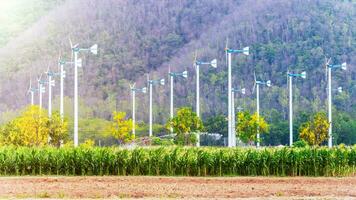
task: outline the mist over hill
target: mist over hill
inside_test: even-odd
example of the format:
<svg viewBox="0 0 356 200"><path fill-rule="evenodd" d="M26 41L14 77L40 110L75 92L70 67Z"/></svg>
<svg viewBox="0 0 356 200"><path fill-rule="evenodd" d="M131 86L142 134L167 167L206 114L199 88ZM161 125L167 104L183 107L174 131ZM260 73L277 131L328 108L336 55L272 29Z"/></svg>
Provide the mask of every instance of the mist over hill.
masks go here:
<svg viewBox="0 0 356 200"><path fill-rule="evenodd" d="M237 98L236 102L248 110L255 111L255 96L252 92L254 71L259 79L272 81L273 87L261 89L261 111L271 123L286 120L288 116L287 71L300 72L305 69L308 74L307 80L294 80L295 105L295 114L310 113L326 109L326 84L324 63L326 57L331 57L334 63L347 62L350 66L347 72L333 72L333 83L335 87L342 86L345 92L333 95L335 110L346 113L355 119L356 115L356 65L356 3L352 1L330 0L267 0L263 1L217 0L196 1L192 0L170 1L140 0L69 0L57 1L47 8L30 26L0 47L0 111L5 112L22 108L29 103L29 98L26 94L31 78L34 83L38 76L46 70L48 66L53 70L58 70L57 63L59 55L70 60L69 38L83 47L88 47L95 43L99 44L99 56L80 54L84 61L79 80L81 108L80 117L85 118L99 117L109 119L113 110L131 111L131 101L129 83L135 82L139 86L144 86L147 73L156 78L168 78L168 66L174 71L189 70L189 77L187 81L177 80L175 86L175 107L188 106L195 108L195 73L193 65L194 51L198 52L198 58L203 60L218 59L218 68L201 68L201 97L203 118L213 115L227 113L227 70L224 51L226 37L230 48L251 47L251 56L233 56L233 87L247 87L247 96ZM165 122L169 114L169 86L154 88L154 110L155 122ZM72 114L71 99L73 92L73 69L68 65L66 83L66 113ZM148 117L148 95L138 95L137 119L147 121ZM55 97L60 92L56 86Z"/></svg>

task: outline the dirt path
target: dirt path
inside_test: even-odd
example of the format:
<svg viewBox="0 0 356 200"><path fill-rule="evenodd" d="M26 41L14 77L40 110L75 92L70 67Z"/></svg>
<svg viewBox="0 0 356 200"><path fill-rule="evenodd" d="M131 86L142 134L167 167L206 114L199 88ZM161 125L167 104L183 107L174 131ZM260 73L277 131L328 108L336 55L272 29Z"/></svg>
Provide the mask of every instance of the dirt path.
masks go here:
<svg viewBox="0 0 356 200"><path fill-rule="evenodd" d="M334 178L312 178L306 177L280 178L272 177L268 178L262 177L201 178L189 177L0 177L0 197L5 198L101 198L152 198L163 199L172 198L201 199L252 198L282 198L291 197L299 199L302 197L311 197L332 199L336 198L347 199L356 198L356 177Z"/></svg>

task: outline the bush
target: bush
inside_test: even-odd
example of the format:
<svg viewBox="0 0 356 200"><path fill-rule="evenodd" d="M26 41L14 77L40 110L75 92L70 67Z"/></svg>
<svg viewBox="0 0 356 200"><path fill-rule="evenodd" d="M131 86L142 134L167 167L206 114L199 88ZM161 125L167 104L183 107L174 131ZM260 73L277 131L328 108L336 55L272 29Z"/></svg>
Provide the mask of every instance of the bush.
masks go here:
<svg viewBox="0 0 356 200"><path fill-rule="evenodd" d="M308 143L303 140L298 140L300 141L297 141L293 143L293 147L298 147L302 148L303 147L307 147L308 145Z"/></svg>

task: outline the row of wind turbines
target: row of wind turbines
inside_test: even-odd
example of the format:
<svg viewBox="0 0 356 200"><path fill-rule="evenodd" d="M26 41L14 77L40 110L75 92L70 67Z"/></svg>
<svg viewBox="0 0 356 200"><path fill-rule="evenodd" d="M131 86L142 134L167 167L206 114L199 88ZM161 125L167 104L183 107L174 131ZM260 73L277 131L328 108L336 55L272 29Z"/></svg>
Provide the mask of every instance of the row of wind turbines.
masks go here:
<svg viewBox="0 0 356 200"><path fill-rule="evenodd" d="M241 49L234 49L228 48L226 43L225 51L226 55L226 61L228 69L228 146L233 147L237 145L235 126L236 128L235 109L243 109L240 107L235 108L234 101L235 97L235 93L245 94L246 90L245 88L232 88L232 71L231 66L233 54L242 54L247 56L251 53L249 47L245 47ZM140 88L136 88L136 84L130 85L132 100L132 116L133 124L132 133L135 134L135 124L136 120L135 111L136 101L135 99L136 93L147 93L147 89L149 92L149 136L153 136L152 129L152 87L156 85L165 86L165 78L151 80L147 74L147 84L149 88L148 90L146 86ZM332 148L332 112L331 108L332 104L332 94L333 90L331 84L331 71L339 68L344 70L348 67L346 63L338 64L330 64L331 59L328 59L325 64L326 70L327 68L326 74L328 78L328 120L330 124L328 132L329 137L328 140L328 146ZM293 87L292 83L293 78L299 78L306 79L307 75L306 71L299 73L293 73L288 71L287 73L289 93L289 145L292 146L293 142ZM196 104L195 111L198 117L200 117L200 89L199 80L200 66L210 66L217 69L217 59L212 59L210 62L198 60L196 55L193 63L196 74ZM181 72L171 72L170 67L168 73L170 80L170 118L172 119L174 115L174 78L188 78L188 73L186 70ZM252 93L256 92L256 108L257 116L260 117L260 87L264 86L271 87L271 81L258 80L254 72L254 84ZM260 147L260 135L258 129L256 146ZM335 90L342 93L342 87L339 87ZM171 126L170 131L173 135L173 129ZM196 145L199 146L199 139Z"/></svg>
<svg viewBox="0 0 356 200"><path fill-rule="evenodd" d="M30 85L28 90L28 94L30 94L31 100L31 105L34 105L34 96L37 91L39 99L39 107L42 108L42 99L43 95L46 91L45 85L47 84L48 90L48 116L51 117L52 113L52 89L55 85L55 78L60 76L60 115L63 121L64 115L64 80L66 76L66 72L64 68L67 65L74 66L74 146L77 147L78 145L78 68L82 68L82 59L78 58L79 52L90 52L96 56L98 52L98 45L96 44L88 48L79 47L79 44L73 45L72 41L69 38L71 50L71 57L70 61L68 61L59 57L58 62L59 67L59 71L57 72L50 70L48 65L47 71L41 74L37 80L38 85L37 88L32 86L32 81L30 81ZM47 79L43 79L43 74L47 75Z"/></svg>
<svg viewBox="0 0 356 200"><path fill-rule="evenodd" d="M51 117L52 109L52 89L55 85L55 77L60 76L60 114L63 120L64 112L63 106L64 82L66 75L64 68L65 65L74 65L74 146L78 146L78 67L82 67L82 59L77 57L80 52L90 52L95 55L98 53L98 45L96 44L88 48L80 48L78 44L73 45L70 39L71 53L71 60L67 61L61 58L58 58L59 72L50 71L48 66L46 73L47 79L43 80L41 75L37 80L38 84L38 88L33 88L31 82L28 92L31 96L31 104L34 105L34 95L37 91L39 95L39 105L42 109L42 96L45 91L45 86L47 83L48 91L48 116ZM235 128L236 124L235 113L235 107L234 103L235 93L245 94L246 88L232 88L232 55L237 54L242 54L249 57L250 51L249 47L245 47L241 49L235 49L229 48L226 41L225 52L228 71L228 146L232 147L236 146L236 139ZM137 88L135 83L130 86L132 97L132 119L133 123L132 134L135 134L135 124L136 120L135 111L136 102L135 99L136 93L147 93L149 90L149 137L153 136L153 132L152 93L153 86L165 86L165 79L151 79L147 74L147 86ZM332 71L339 68L344 70L348 67L346 63L338 64L330 64L331 59L328 59L325 64L327 70L326 74L328 78L328 120L330 124L329 131L328 146L332 148L332 112L331 114L332 96L331 75ZM293 145L293 101L292 82L293 78L301 78L305 79L307 75L305 71L298 73L294 73L287 71L289 90L289 130L290 140L289 144ZM193 65L196 73L196 104L195 111L198 117L200 117L200 94L199 75L201 66L210 66L217 69L217 59L213 59L209 61L198 60L196 54ZM174 78L188 78L188 73L186 70L181 72L173 72L169 69L168 73L170 80L170 118L174 117ZM256 92L256 111L259 118L260 115L260 87L266 86L271 88L271 81L258 80L254 72L254 84L252 93ZM258 130L256 146L260 147L260 135ZM339 87L337 90L341 92L343 88ZM173 128L170 128L170 131L173 135ZM196 146L199 146L199 139Z"/></svg>

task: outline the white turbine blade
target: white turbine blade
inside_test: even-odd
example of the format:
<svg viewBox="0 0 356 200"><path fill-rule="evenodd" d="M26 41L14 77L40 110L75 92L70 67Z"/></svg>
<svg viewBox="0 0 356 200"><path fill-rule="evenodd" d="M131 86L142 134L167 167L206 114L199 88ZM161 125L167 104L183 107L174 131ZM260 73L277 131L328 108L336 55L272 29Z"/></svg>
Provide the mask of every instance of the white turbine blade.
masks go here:
<svg viewBox="0 0 356 200"><path fill-rule="evenodd" d="M217 68L217 59L213 59L210 64L212 64L210 65L214 68Z"/></svg>
<svg viewBox="0 0 356 200"><path fill-rule="evenodd" d="M345 62L341 64L342 71L343 70L347 70L347 63Z"/></svg>
<svg viewBox="0 0 356 200"><path fill-rule="evenodd" d="M301 77L304 79L306 79L307 75L306 71L304 71L301 73Z"/></svg>
<svg viewBox="0 0 356 200"><path fill-rule="evenodd" d="M271 81L269 79L266 83L267 86L270 87L271 87Z"/></svg>
<svg viewBox="0 0 356 200"><path fill-rule="evenodd" d="M182 76L185 78L188 78L188 71L186 70L182 72Z"/></svg>
<svg viewBox="0 0 356 200"><path fill-rule="evenodd" d="M91 47L90 48L90 52L95 55L97 55L98 51L98 46L99 45L95 44Z"/></svg>
<svg viewBox="0 0 356 200"><path fill-rule="evenodd" d="M342 93L343 92L343 88L342 87L338 87L338 89L337 89L339 93Z"/></svg>
<svg viewBox="0 0 356 200"><path fill-rule="evenodd" d="M146 93L147 91L147 87L143 87L142 89L142 93Z"/></svg>
<svg viewBox="0 0 356 200"><path fill-rule="evenodd" d="M69 39L70 47L73 48L73 44L71 38L69 36Z"/></svg>
<svg viewBox="0 0 356 200"><path fill-rule="evenodd" d="M252 93L254 93L256 85L256 75L254 71L254 84L253 88Z"/></svg>
<svg viewBox="0 0 356 200"><path fill-rule="evenodd" d="M243 54L248 55L249 55L249 47L244 47L243 50Z"/></svg>
<svg viewBox="0 0 356 200"><path fill-rule="evenodd" d="M225 47L224 51L225 49L225 57L226 67L228 64L228 52L227 54L228 46L228 38L226 38Z"/></svg>

